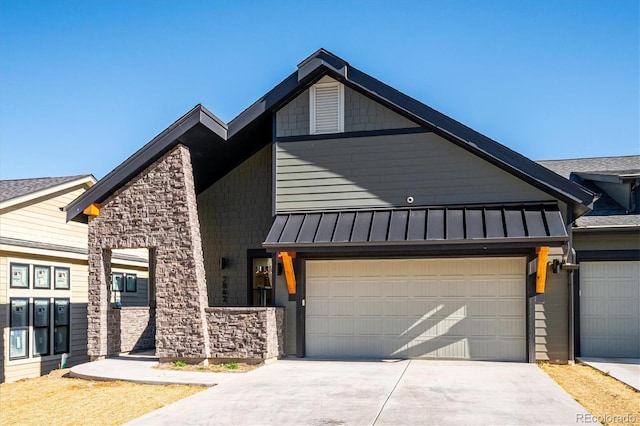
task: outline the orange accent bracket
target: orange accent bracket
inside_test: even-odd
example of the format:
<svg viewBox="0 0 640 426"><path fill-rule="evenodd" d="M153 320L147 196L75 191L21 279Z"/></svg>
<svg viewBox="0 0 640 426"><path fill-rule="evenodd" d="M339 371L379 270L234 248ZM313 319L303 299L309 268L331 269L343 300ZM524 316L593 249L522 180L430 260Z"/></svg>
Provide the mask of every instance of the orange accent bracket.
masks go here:
<svg viewBox="0 0 640 426"><path fill-rule="evenodd" d="M85 208L83 212L85 214L89 216L99 216L100 212L100 205L97 203L92 203L92 204Z"/></svg>
<svg viewBox="0 0 640 426"><path fill-rule="evenodd" d="M281 252L286 281L289 294L296 294L296 280L293 265L293 260L296 256L296 252Z"/></svg>
<svg viewBox="0 0 640 426"><path fill-rule="evenodd" d="M544 246L536 248L536 253L538 256L537 262L536 281L536 293L541 294L545 292L546 279L547 265L547 261L548 257L549 247Z"/></svg>

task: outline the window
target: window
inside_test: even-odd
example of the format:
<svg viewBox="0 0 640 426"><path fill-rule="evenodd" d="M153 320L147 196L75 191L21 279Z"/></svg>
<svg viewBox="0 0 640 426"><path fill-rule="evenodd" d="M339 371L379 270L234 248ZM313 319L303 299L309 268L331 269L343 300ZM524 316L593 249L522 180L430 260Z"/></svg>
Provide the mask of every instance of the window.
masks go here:
<svg viewBox="0 0 640 426"><path fill-rule="evenodd" d="M123 292L125 288L124 285L124 273L115 272L113 273L112 274L112 291Z"/></svg>
<svg viewBox="0 0 640 426"><path fill-rule="evenodd" d="M28 358L28 342L29 320L29 300L25 298L10 298L10 338L9 359L14 360L12 359Z"/></svg>
<svg viewBox="0 0 640 426"><path fill-rule="evenodd" d="M34 283L33 287L36 289L51 289L51 266L34 266Z"/></svg>
<svg viewBox="0 0 640 426"><path fill-rule="evenodd" d="M8 291L9 311L8 323L9 327L9 361L18 360L18 364L24 359L35 357L50 357L70 351L70 324L71 318L70 287L71 267L63 265L50 265L39 263L30 263L17 258L15 263L10 261L10 267L8 272L10 283Z"/></svg>
<svg viewBox="0 0 640 426"><path fill-rule="evenodd" d="M54 267L55 282L55 286L54 284L55 289L70 289L70 269L63 267Z"/></svg>
<svg viewBox="0 0 640 426"><path fill-rule="evenodd" d="M33 353L36 356L50 355L50 335L51 331L50 326L50 299L34 299L33 306L33 312L34 344Z"/></svg>
<svg viewBox="0 0 640 426"><path fill-rule="evenodd" d="M344 131L344 87L341 83L335 82L330 82L326 83L318 83L310 88L310 130L311 134L339 133Z"/></svg>
<svg viewBox="0 0 640 426"><path fill-rule="evenodd" d="M10 269L11 269L11 281L10 288L29 288L29 265L23 264L11 263Z"/></svg>
<svg viewBox="0 0 640 426"><path fill-rule="evenodd" d="M69 353L69 330L70 308L70 304L69 299L54 299L54 353L56 354Z"/></svg>
<svg viewBox="0 0 640 426"><path fill-rule="evenodd" d="M126 276L125 288L126 292L137 292L137 275L135 274L131 274L127 273Z"/></svg>

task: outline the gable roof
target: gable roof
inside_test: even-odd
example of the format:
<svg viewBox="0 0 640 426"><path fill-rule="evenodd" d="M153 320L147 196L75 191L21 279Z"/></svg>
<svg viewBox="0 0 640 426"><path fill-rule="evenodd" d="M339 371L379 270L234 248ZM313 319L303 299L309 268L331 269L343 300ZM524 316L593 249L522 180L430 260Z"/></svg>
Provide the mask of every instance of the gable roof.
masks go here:
<svg viewBox="0 0 640 426"><path fill-rule="evenodd" d="M595 197L592 192L558 175L487 137L381 82L351 66L344 60L323 49L320 49L298 65L298 69L226 125L201 105L197 106L121 164L93 187L67 207L67 220L86 220L82 212L89 204L103 201L178 143L186 145L191 151L196 191L200 193L233 168L273 140L273 113L293 99L324 76L328 75L344 84L497 166L570 205L576 218L588 211Z"/></svg>
<svg viewBox="0 0 640 426"><path fill-rule="evenodd" d="M95 178L91 175L75 175L73 176L33 178L9 180L0 180L0 208L4 208L44 196L48 194L76 186L83 183L88 183L92 184L96 182Z"/></svg>
<svg viewBox="0 0 640 426"><path fill-rule="evenodd" d="M616 174L622 175L636 173L640 172L640 155L631 155L629 156L622 156L600 157L570 159L552 160L546 160L538 161L537 163L547 168L568 179L569 179L572 173Z"/></svg>
<svg viewBox="0 0 640 426"><path fill-rule="evenodd" d="M614 183L621 183L626 180L640 179L640 154L631 156L603 157L539 161L538 163L563 176L574 181L600 195L595 202L592 210L575 221L574 227L577 231L603 229L611 230L640 229L640 212L630 213L592 181L608 181Z"/></svg>

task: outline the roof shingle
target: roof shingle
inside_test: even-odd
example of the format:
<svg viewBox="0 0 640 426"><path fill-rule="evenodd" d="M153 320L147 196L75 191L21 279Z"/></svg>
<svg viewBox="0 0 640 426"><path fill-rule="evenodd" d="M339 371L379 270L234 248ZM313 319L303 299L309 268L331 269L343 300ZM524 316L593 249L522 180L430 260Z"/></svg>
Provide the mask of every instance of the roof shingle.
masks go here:
<svg viewBox="0 0 640 426"><path fill-rule="evenodd" d="M69 182L83 178L92 175L74 175L76 176L54 177L49 177L11 180L0 180L0 202L9 200L33 193L44 190Z"/></svg>

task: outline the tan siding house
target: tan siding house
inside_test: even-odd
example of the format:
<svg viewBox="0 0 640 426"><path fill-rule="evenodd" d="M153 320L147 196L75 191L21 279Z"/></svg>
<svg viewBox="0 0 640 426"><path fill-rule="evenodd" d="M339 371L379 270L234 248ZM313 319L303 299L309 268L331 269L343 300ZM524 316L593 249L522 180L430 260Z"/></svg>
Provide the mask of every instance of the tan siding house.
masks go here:
<svg viewBox="0 0 640 426"><path fill-rule="evenodd" d="M11 180L0 181L0 324L2 348L0 352L0 381L12 382L24 378L39 376L60 367L65 353L68 366L88 361L87 350L87 287L88 277L87 254L87 224L65 221L65 213L61 209L92 186L97 181L90 175ZM146 261L127 261L118 265L123 273L139 273L141 284L146 281ZM146 284L143 284L144 298L146 304Z"/></svg>

